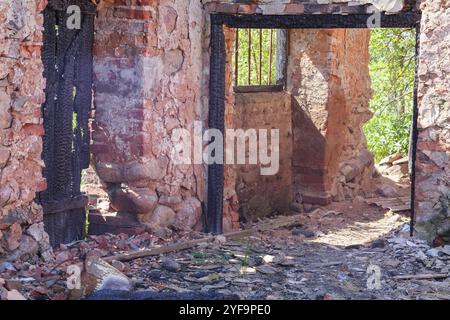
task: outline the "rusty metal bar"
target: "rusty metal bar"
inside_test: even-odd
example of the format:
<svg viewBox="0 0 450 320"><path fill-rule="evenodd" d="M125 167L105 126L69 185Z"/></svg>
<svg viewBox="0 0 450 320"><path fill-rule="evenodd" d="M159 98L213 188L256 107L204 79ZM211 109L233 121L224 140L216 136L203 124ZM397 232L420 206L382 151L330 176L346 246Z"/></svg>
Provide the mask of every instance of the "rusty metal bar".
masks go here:
<svg viewBox="0 0 450 320"><path fill-rule="evenodd" d="M239 30L237 27L236 31L235 48L235 86L238 86L239 74Z"/></svg>
<svg viewBox="0 0 450 320"><path fill-rule="evenodd" d="M252 43L251 45L252 40L251 29L248 29L248 85L251 85L251 59Z"/></svg>
<svg viewBox="0 0 450 320"><path fill-rule="evenodd" d="M269 54L269 62L268 79L268 85L270 85L272 81L272 73L273 55L273 29L271 29L270 32L270 37Z"/></svg>
<svg viewBox="0 0 450 320"><path fill-rule="evenodd" d="M262 38L263 34L262 29L259 29L259 72L259 84L262 85L262 47L263 49L262 42Z"/></svg>

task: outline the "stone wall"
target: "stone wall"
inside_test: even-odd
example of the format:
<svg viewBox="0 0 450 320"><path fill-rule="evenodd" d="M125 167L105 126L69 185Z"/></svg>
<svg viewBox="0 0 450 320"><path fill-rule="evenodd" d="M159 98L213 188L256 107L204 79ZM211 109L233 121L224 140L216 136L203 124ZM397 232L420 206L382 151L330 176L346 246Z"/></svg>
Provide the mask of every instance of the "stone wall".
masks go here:
<svg viewBox="0 0 450 320"><path fill-rule="evenodd" d="M280 144L279 148L280 154L279 170L277 174L272 176L261 176L260 165L235 165L236 175L236 191L240 207L240 217L247 221L268 216L275 213L284 213L290 210L292 199L292 159L291 98L284 92L261 92L257 93L237 93L234 109L234 129L268 129L279 129Z"/></svg>
<svg viewBox="0 0 450 320"><path fill-rule="evenodd" d="M193 206L183 204L187 201L195 205L193 224L198 220L199 201L203 201L205 194L205 168L200 166L173 167L166 157L171 145L169 137L171 129L178 126L192 129L193 120L206 120L207 112L209 49L209 31L208 14L216 12L230 13L294 14L323 13L371 13L370 1L359 1L331 0L326 3L322 1L252 1L248 3L225 0L185 1L131 1L117 1L115 7L107 7L100 12L97 21L96 52L96 104L97 110L94 140L95 162L101 178L109 183L111 195L131 199L128 206L148 217L157 203L163 206L169 217L173 217L173 212L190 212L187 217L193 216L191 210L179 209ZM438 81L444 82L444 75L434 79L435 70L445 69L432 62L440 52L445 58L445 43L437 35L446 25L441 23L439 28L434 26L432 16L445 22L447 1L425 1L424 29L432 35L423 34L422 38L426 41L422 56L423 65L432 69L422 67L421 84L421 128L419 148L425 152L419 152L418 171L418 196L419 224L432 208L448 184L448 162L444 151L449 146L443 142L448 141L445 107L438 109L423 106L436 105L430 102L434 92L441 92ZM337 165L330 166L328 176L333 178L322 181L327 195L339 199L359 192L359 188L364 182L354 181L355 177L367 177L371 172L364 169L371 160L365 151L359 155L356 150L364 149L365 143L358 131L360 124L369 118L366 108L355 95L352 102L347 104L357 106L343 122L334 127L351 140L337 152L328 152L328 157L338 157ZM236 226L236 193L225 185L225 217L231 225ZM417 10L416 1L375 1L380 9L390 11ZM356 87L342 80L346 78L342 65L336 71L338 77L331 75L332 85L344 96ZM330 36L336 44L342 39L342 32ZM433 178L425 179L427 170L437 171ZM367 80L363 74L366 70L363 65L362 73L350 76L361 76L365 87ZM133 200L133 194L144 200L144 205ZM351 65L360 59L343 60ZM428 195L438 185L441 191ZM439 43L443 44L439 52L434 49ZM445 116L434 117L436 110ZM233 176L232 172L226 169L225 175ZM436 168L430 155L438 162ZM437 160L434 151L441 152Z"/></svg>
<svg viewBox="0 0 450 320"><path fill-rule="evenodd" d="M170 136L174 128L185 128L192 132L195 119L206 123L208 111L209 51L209 12L233 13L294 14L323 13L370 13L370 1L331 0L327 1L278 1L274 0L239 2L228 0L113 0L101 8L96 19L95 52L95 114L92 149L96 168L118 210L135 212L151 230L173 225L183 228L200 228L206 181L205 167L200 165L175 166L168 158L173 145ZM40 173L43 165L41 158L43 129L40 106L44 100L42 70L40 56L42 17L39 13L46 5L46 0L0 1L0 259L28 258L39 251L49 258L48 238L43 229L42 209L33 202L37 191L45 190L46 184ZM430 239L449 240L449 220L445 202L449 195L449 121L448 58L450 9L448 0L424 0L422 6L424 13L421 40L419 141L417 169L417 228ZM329 103L325 109L331 129L347 137L348 144L330 148L324 159L337 159L338 165L330 165L325 191L332 196L340 197L339 185L352 189L354 168L367 161L366 155L355 152L365 146L362 138L348 128L357 128L369 116L362 98L354 95L351 102L340 101L336 105L356 106L341 123L331 124L337 112ZM360 81L366 85L364 60L359 68L344 68L361 60L341 56L341 66L333 66L328 76L330 88L346 98ZM328 43L339 51L339 44L343 43L357 54L356 38L366 42L364 36L342 31L323 31ZM233 188L226 189L224 214L230 228L237 228L237 196ZM415 1L390 1L393 6L380 8L388 11L415 10ZM233 98L228 96L227 106L233 103ZM357 74L344 74L353 70L358 70Z"/></svg>
<svg viewBox="0 0 450 320"><path fill-rule="evenodd" d="M362 128L363 123L370 119L369 102L370 96L369 57L368 48L370 31L350 29L318 30L299 30L290 30L289 39L288 91L292 95L293 125L293 180L296 201L314 204L329 204L332 200L341 201L348 197L352 198L359 193L361 186L366 186L372 177L373 159L368 151Z"/></svg>
<svg viewBox="0 0 450 320"><path fill-rule="evenodd" d="M421 7L423 11L420 40L419 85L419 119L418 123L419 131L418 150L416 168L416 189L417 227L419 235L437 244L450 241L450 91L449 87L450 81L450 0L424 0Z"/></svg>
<svg viewBox="0 0 450 320"><path fill-rule="evenodd" d="M185 165L174 165L169 157L173 146L171 135L173 128L185 128L192 132L195 120L203 121L206 113L201 89L203 72L202 57L203 12L200 1L170 0L139 0L115 1L116 5L103 8L97 15L94 55L94 67L95 115L92 150L94 154L94 163L99 177L106 183L113 207L120 211L137 213L140 221L153 230L173 226L189 229L201 225L202 203L205 193L205 178L203 166Z"/></svg>
<svg viewBox="0 0 450 320"><path fill-rule="evenodd" d="M33 202L36 192L46 189L46 183L41 174L43 163L41 159L43 127L40 107L45 98L43 91L44 85L42 74L41 52L42 38L41 29L43 22L43 17L39 12L45 7L46 3L40 0L28 1L0 1L0 262L5 259L10 260L36 258L39 250L44 258L50 258L51 250L48 243L48 236L44 230L42 208Z"/></svg>

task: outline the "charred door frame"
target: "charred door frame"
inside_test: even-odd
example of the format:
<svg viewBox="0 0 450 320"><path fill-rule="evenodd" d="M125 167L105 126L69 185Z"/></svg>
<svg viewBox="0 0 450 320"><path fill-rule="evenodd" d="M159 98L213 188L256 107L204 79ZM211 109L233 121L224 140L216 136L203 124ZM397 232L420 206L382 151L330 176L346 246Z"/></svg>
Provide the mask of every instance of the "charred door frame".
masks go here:
<svg viewBox="0 0 450 320"><path fill-rule="evenodd" d="M301 29L326 29L351 28L368 29L367 22L372 15L368 14L358 14L340 15L336 14L298 15L243 15L211 14L211 47L210 70L209 99L209 117L208 122L209 128L218 129L224 134L225 85L225 76L226 56L225 37L223 27L240 28ZM208 232L219 234L223 232L223 200L224 178L224 164L213 164L208 166L207 224L206 228ZM420 13L405 12L393 15L381 14L381 28L415 28L420 35ZM417 73L417 62L415 79L412 142L412 166L415 168L418 132L417 125L418 112L417 95L418 78ZM411 234L413 231L415 212L415 170L412 171ZM416 58L418 63L419 42L417 41L417 51Z"/></svg>
<svg viewBox="0 0 450 320"><path fill-rule="evenodd" d="M84 232L86 219L86 207L88 199L80 190L82 170L89 167L90 157L89 149L90 135L88 125L89 113L91 109L92 91L92 52L95 8L89 0L70 0L63 2L51 0L44 11L44 25L42 55L46 85L45 91L46 100L42 107L45 132L43 139L43 150L42 157L45 163L43 174L47 181L47 189L39 193L36 200L42 205L44 212L44 226L50 237L50 242L53 246L81 239L85 236ZM68 5L79 5L81 11L80 29L70 29L67 21L71 15L67 11Z"/></svg>

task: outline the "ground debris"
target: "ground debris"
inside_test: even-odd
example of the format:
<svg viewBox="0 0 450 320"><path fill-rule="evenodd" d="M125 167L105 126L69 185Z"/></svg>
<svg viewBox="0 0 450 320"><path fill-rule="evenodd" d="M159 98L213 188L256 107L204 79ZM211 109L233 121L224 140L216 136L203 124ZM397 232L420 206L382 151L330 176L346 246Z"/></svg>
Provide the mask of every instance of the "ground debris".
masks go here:
<svg viewBox="0 0 450 320"><path fill-rule="evenodd" d="M95 291L102 288L97 280L87 293L89 299L180 299L188 296L200 299L217 299L231 297L248 300L271 299L331 299L335 300L352 299L390 299L405 300L450 298L450 280L446 277L449 273L450 247L431 248L426 242L410 237L406 227L409 222L408 217L397 215L359 201L351 204L334 204L307 214L269 219L247 227L251 229L220 238L199 233L175 234L172 239L161 239L146 233L137 236L109 235L91 237L87 240L63 246L54 250L58 259L50 263L2 263L0 275L0 295L3 300L17 292L26 299L39 300L64 300L75 297L67 287L67 267L75 265L82 266L87 257L93 257L100 263L106 263L130 280L129 291ZM375 266L380 270L380 289L372 289L368 287L369 268ZM306 229L313 232L314 236L294 231L300 229ZM332 217L339 217L339 221L333 221ZM147 253L139 257L139 252Z"/></svg>

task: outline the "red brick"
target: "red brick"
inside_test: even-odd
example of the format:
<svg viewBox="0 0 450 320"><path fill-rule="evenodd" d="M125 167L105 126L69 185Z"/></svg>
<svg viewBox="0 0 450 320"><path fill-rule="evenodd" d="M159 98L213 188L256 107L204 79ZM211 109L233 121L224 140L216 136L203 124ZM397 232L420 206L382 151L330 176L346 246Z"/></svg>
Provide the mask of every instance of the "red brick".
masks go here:
<svg viewBox="0 0 450 320"><path fill-rule="evenodd" d="M34 135L39 136L43 136L45 132L44 129L43 125L31 124L25 124L22 128L22 132L29 136Z"/></svg>
<svg viewBox="0 0 450 320"><path fill-rule="evenodd" d="M114 11L114 17L121 18L129 19L144 20L148 20L152 18L152 14L150 11L146 10L127 9L123 8L115 8Z"/></svg>

